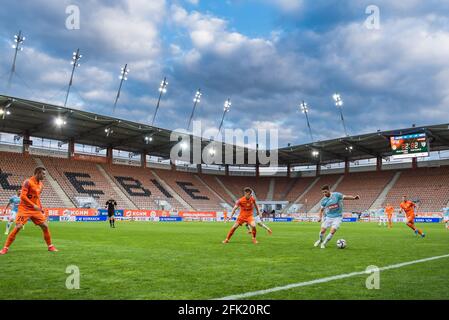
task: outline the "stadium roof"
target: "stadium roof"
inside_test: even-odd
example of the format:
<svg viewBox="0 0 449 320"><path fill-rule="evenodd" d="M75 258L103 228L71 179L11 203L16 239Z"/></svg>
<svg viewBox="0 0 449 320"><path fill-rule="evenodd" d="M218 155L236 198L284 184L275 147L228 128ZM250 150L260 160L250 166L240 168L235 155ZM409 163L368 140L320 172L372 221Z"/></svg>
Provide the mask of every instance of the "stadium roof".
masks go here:
<svg viewBox="0 0 449 320"><path fill-rule="evenodd" d="M75 109L62 107L41 102L0 95L0 108L11 110L11 114L4 119L0 115L0 131L21 135L27 131L31 136L67 142L73 138L76 143L97 146L101 148L112 147L116 149L137 153L146 152L151 155L169 159L170 155L170 150L178 141L170 141L171 130L159 128L144 124L97 114ZM368 134L346 137L300 145L287 147L279 149L279 165L313 165L318 163L325 164L366 159L378 157L388 157L392 155L389 139L391 136L422 132L428 134L431 151L449 150L449 124L441 124L422 127L414 127L405 129L377 132ZM67 124L62 127L57 127L54 123L54 119L58 116L66 120ZM203 149L209 144L210 140L202 139L201 144ZM114 132L108 137L104 131L109 128ZM153 139L148 145L144 139L150 135ZM248 152L255 151L250 149L245 149L245 160ZM194 137L192 141L199 141L199 137ZM233 146L234 150L243 148Z"/></svg>

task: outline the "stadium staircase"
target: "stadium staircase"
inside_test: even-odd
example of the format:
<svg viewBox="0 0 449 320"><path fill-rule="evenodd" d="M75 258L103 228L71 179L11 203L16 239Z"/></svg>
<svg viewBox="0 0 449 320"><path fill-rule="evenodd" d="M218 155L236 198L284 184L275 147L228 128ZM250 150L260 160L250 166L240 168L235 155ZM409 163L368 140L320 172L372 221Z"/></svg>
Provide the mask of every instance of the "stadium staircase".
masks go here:
<svg viewBox="0 0 449 320"><path fill-rule="evenodd" d="M391 180L385 187L379 196L374 202L370 208L368 209L370 210L374 210L378 209L382 207L385 201L387 196L390 191L394 186L400 177L401 173L401 171L397 171L399 172L396 172Z"/></svg>
<svg viewBox="0 0 449 320"><path fill-rule="evenodd" d="M309 193L312 188L317 184L320 179L320 177L317 177L302 191L296 199L292 201L283 209L282 213L284 213L288 212L288 211L293 204L297 204L300 203L305 196L305 195ZM294 192L292 191L296 189L296 185L297 186L299 181L297 181L291 188L290 192L287 193L287 195L294 193ZM299 178L300 182L301 181L306 179L303 179ZM296 193L294 194L298 194L299 193Z"/></svg>
<svg viewBox="0 0 449 320"><path fill-rule="evenodd" d="M266 199L268 201L272 201L275 189L276 182L275 178L271 178L269 182L269 186Z"/></svg>
<svg viewBox="0 0 449 320"><path fill-rule="evenodd" d="M63 203L65 208L72 208L76 207L76 206L65 192L64 190L58 183L51 175L51 174L47 172L47 174L46 178L48 182L51 186L55 193ZM37 166L44 167L46 167L40 158L34 158L35 162L36 162Z"/></svg>
<svg viewBox="0 0 449 320"><path fill-rule="evenodd" d="M163 180L161 178L155 171L156 170L151 170L152 173L156 179L172 196L188 210L193 211L195 211L195 209L180 196L174 189L170 187L170 185Z"/></svg>
<svg viewBox="0 0 449 320"><path fill-rule="evenodd" d="M216 192L202 179L200 175L196 175L196 174L194 175L197 180L213 194L219 199L220 199L221 203L226 204L228 207L230 204Z"/></svg>
<svg viewBox="0 0 449 320"><path fill-rule="evenodd" d="M98 164L96 165L99 171L110 185L111 187L117 195L119 195L125 206L121 205L119 206L124 207L127 209L134 209L132 210L139 209L117 185L111 178L107 172L105 170L100 164Z"/></svg>
<svg viewBox="0 0 449 320"><path fill-rule="evenodd" d="M220 177L214 177L218 183L225 191L231 198L233 201L234 204L237 200L237 197L231 192L219 178Z"/></svg>

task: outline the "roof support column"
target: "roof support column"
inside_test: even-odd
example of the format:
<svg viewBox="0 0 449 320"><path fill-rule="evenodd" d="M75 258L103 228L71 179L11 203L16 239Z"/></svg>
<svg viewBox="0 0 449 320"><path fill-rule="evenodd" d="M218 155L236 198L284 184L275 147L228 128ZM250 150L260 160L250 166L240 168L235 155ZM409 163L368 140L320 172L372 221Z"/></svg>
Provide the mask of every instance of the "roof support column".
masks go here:
<svg viewBox="0 0 449 320"><path fill-rule="evenodd" d="M111 147L107 147L107 151L106 156L107 160L107 164L111 165L113 162L113 148Z"/></svg>
<svg viewBox="0 0 449 320"><path fill-rule="evenodd" d="M349 174L350 168L350 163L348 158L346 158L345 161L345 167L344 174L347 175Z"/></svg>
<svg viewBox="0 0 449 320"><path fill-rule="evenodd" d="M380 156L378 156L376 162L376 170L378 171L382 171L382 157Z"/></svg>
<svg viewBox="0 0 449 320"><path fill-rule="evenodd" d="M72 159L74 157L75 153L75 142L73 138L70 138L68 142L68 159Z"/></svg>
<svg viewBox="0 0 449 320"><path fill-rule="evenodd" d="M142 168L146 168L147 167L147 163L146 159L147 157L147 153L146 151L142 151L141 156L141 166Z"/></svg>
<svg viewBox="0 0 449 320"><path fill-rule="evenodd" d="M26 130L23 135L23 142L22 151L23 155L28 156L30 149L29 151L30 146L32 143L30 139L30 134L28 130Z"/></svg>
<svg viewBox="0 0 449 320"><path fill-rule="evenodd" d="M321 174L321 167L320 163L317 163L316 166L316 177L320 176Z"/></svg>
<svg viewBox="0 0 449 320"><path fill-rule="evenodd" d="M291 164L289 164L291 163L287 164L287 177L290 178L291 176Z"/></svg>
<svg viewBox="0 0 449 320"><path fill-rule="evenodd" d="M418 167L418 162L416 157L414 158L412 158L412 169L417 169Z"/></svg>
<svg viewBox="0 0 449 320"><path fill-rule="evenodd" d="M225 166L225 176L229 176L229 166L227 163Z"/></svg>

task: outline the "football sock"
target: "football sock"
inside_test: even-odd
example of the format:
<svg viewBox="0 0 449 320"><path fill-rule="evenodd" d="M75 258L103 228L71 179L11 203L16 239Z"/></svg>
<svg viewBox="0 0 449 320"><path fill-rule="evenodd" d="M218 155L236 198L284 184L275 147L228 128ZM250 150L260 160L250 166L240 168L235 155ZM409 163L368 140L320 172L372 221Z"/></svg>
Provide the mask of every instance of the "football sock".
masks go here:
<svg viewBox="0 0 449 320"><path fill-rule="evenodd" d="M253 228L252 231L252 238L255 239L256 238L256 234L257 232L256 228Z"/></svg>
<svg viewBox="0 0 449 320"><path fill-rule="evenodd" d="M8 222L6 226L6 233L9 233L11 225L12 225L12 222Z"/></svg>
<svg viewBox="0 0 449 320"><path fill-rule="evenodd" d="M43 230L44 239L48 247L49 246L51 245L51 237L49 229L48 228Z"/></svg>
<svg viewBox="0 0 449 320"><path fill-rule="evenodd" d="M320 242L322 242L324 237L324 233L319 232L321 233L319 233L319 238Z"/></svg>
<svg viewBox="0 0 449 320"><path fill-rule="evenodd" d="M9 235L5 244L5 247L9 248L10 246L14 241L18 232L21 230L17 228L14 228L14 229Z"/></svg>
<svg viewBox="0 0 449 320"><path fill-rule="evenodd" d="M234 233L235 229L234 228L230 228L232 229L228 232L228 234L226 238L227 239L229 240L232 236Z"/></svg>
<svg viewBox="0 0 449 320"><path fill-rule="evenodd" d="M329 233L326 238L324 242L325 243L329 242L332 238L333 236L333 234L331 233Z"/></svg>

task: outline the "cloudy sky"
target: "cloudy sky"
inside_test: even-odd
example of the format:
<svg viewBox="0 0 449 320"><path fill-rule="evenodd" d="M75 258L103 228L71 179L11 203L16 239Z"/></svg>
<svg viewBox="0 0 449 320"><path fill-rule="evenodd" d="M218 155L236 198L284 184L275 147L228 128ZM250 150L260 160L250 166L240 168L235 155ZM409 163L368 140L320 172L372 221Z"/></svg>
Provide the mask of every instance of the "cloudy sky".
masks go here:
<svg viewBox="0 0 449 320"><path fill-rule="evenodd" d="M71 69L70 61L73 51L80 48L83 55L81 66L76 72L69 106L111 116L119 79L120 68L127 62L130 69L129 80L124 86L115 116L145 123L151 122L158 96L158 86L165 75L169 81L168 92L163 98L155 124L168 129L185 128L192 108L194 92L201 87L203 96L195 117L207 127L220 125L224 100L232 99L232 108L224 123L225 128L274 128L279 130L280 146L310 142L304 115L299 112L298 105L304 99L310 106L310 121L315 138L320 141L344 135L338 112L332 100L332 95L336 90L343 95L345 117L350 134L446 122L449 118L449 2L438 0L404 0L400 1L380 0L225 0L221 1L191 0L70 0L3 0L0 16L0 93L59 104L63 104ZM9 91L6 85L14 51L11 47L13 37L20 29L27 38L17 61L17 74ZM66 29L67 8L74 4L80 9L80 28L75 30ZM370 4L378 7L380 20L371 20ZM367 21L379 23L379 28L367 27Z"/></svg>

